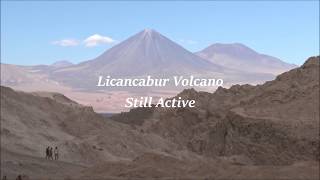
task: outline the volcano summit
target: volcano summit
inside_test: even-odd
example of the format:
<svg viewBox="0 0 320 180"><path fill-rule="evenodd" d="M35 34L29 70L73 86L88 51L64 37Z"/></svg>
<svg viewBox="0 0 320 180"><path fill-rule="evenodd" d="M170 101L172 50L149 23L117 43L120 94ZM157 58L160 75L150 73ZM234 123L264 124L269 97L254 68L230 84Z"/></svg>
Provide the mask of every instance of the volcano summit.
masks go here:
<svg viewBox="0 0 320 180"><path fill-rule="evenodd" d="M124 41L116 45L96 58L76 65L70 66L53 71L50 76L57 81L64 83L72 87L79 87L86 88L95 86L97 77L101 75L105 76L109 75L115 77L145 77L148 75L164 78L176 75L192 75L200 77L209 77L222 78L226 80L238 82L241 81L250 82L254 79L265 80L270 80L273 76L269 74L257 73L247 73L243 71L236 70L216 64L200 57L190 52L161 34L154 30L149 29L145 29Z"/></svg>

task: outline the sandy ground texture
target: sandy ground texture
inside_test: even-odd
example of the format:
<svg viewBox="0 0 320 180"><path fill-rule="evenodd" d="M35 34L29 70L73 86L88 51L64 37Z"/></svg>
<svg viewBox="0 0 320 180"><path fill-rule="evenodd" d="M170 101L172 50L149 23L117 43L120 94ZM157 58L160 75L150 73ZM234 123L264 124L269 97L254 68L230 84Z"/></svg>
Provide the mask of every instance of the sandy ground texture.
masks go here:
<svg viewBox="0 0 320 180"><path fill-rule="evenodd" d="M1 86L1 176L5 175L10 179L14 179L18 174L22 174L24 179L159 179L289 179L319 179L319 57L311 57L302 66L280 75L274 80L258 86L244 85L236 85L228 89L220 88L215 93L199 92L192 89L183 91L178 95L186 99L191 98L196 99L196 108L164 108L134 109L129 112L107 118L95 113L91 107L81 105L61 94L55 93L26 93ZM60 161L45 160L45 150L47 146L59 146L60 156Z"/></svg>

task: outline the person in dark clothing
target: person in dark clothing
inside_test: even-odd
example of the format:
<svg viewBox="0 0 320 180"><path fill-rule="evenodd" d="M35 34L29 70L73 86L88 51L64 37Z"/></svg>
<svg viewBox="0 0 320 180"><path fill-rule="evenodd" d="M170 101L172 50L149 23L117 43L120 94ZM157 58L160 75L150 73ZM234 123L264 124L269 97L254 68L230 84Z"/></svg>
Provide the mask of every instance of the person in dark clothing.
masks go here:
<svg viewBox="0 0 320 180"><path fill-rule="evenodd" d="M49 158L51 161L52 153L51 148L50 146L48 152L49 150Z"/></svg>
<svg viewBox="0 0 320 180"><path fill-rule="evenodd" d="M50 150L50 157L52 161L53 159L53 147L51 147Z"/></svg>
<svg viewBox="0 0 320 180"><path fill-rule="evenodd" d="M17 180L22 180L22 176L20 175L18 175L16 179Z"/></svg>
<svg viewBox="0 0 320 180"><path fill-rule="evenodd" d="M7 177L5 176L3 176L2 180L7 180Z"/></svg>
<svg viewBox="0 0 320 180"><path fill-rule="evenodd" d="M46 159L49 159L49 145L46 149Z"/></svg>

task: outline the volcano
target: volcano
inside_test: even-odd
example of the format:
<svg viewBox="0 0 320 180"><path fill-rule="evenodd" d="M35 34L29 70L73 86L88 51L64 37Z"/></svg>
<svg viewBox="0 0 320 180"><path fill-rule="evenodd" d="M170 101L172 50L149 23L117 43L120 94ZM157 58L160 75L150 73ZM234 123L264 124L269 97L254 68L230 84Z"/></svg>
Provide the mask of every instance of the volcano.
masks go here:
<svg viewBox="0 0 320 180"><path fill-rule="evenodd" d="M90 78L94 78L96 80L98 75L110 75L118 77L133 77L150 75L157 76L164 76L190 74L200 75L207 74L214 72L221 73L226 69L220 66L210 62L190 52L174 42L152 29L145 29L113 47L94 59L82 63L57 70L52 73L52 77L61 81L73 84L76 79L81 80Z"/></svg>
<svg viewBox="0 0 320 180"><path fill-rule="evenodd" d="M202 72L215 70L216 71L222 71L221 67L207 61L199 57L198 57L156 31L151 29L145 29L107 51L95 59L80 64L79 67L83 67L84 70L93 71L103 73L107 73L118 76L137 76L149 74L158 75L161 73L171 74L192 73L204 74Z"/></svg>
<svg viewBox="0 0 320 180"><path fill-rule="evenodd" d="M209 61L187 50L156 31L151 29L146 29L109 49L96 58L79 64L58 69L51 73L51 78L72 87L78 87L87 89L95 85L99 76L101 75L105 76L109 75L115 77L143 77L150 75L158 77L170 77L174 75L192 75L200 77L212 77L221 78L235 82L243 82L247 81L252 82L256 80L262 81L269 80L274 77L269 74L263 74L256 72L253 74L248 73L244 70L241 71L230 68Z"/></svg>
<svg viewBox="0 0 320 180"><path fill-rule="evenodd" d="M213 63L236 70L251 72L263 73L267 73L277 75L284 72L297 67L296 65L286 63L275 57L259 53L255 51L247 46L243 44L239 43L227 44L217 43L211 45L203 50L196 53L199 56Z"/></svg>

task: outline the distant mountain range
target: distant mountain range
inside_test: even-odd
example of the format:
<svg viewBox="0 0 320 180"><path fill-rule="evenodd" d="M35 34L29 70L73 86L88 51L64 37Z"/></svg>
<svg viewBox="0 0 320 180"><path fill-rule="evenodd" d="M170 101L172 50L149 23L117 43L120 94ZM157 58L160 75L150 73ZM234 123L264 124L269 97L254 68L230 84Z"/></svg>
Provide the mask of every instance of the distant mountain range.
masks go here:
<svg viewBox="0 0 320 180"><path fill-rule="evenodd" d="M67 67L72 65L74 64L66 60L61 60L63 61L58 61L52 64L52 65L50 66L59 68L63 67Z"/></svg>
<svg viewBox="0 0 320 180"><path fill-rule="evenodd" d="M52 72L51 78L59 82L62 82L73 87L87 88L89 86L94 86L96 83L98 75L110 75L114 77L133 77L150 75L157 76L166 76L166 77L174 75L192 74L196 75L223 74L226 68L220 66L210 62L188 51L182 47L154 30L147 29L138 33L108 50L93 60L86 61L79 64L58 69ZM85 79L86 84L83 83Z"/></svg>
<svg viewBox="0 0 320 180"><path fill-rule="evenodd" d="M77 64L73 64L67 61L60 61L50 65L25 66L8 64L1 64L1 85L8 86L18 90L29 91L44 91L59 92L76 101L83 104L92 106L101 112L116 112L123 111L121 104L125 102L125 98L129 96L152 94L158 97L169 97L186 87L167 86L163 89L155 88L117 88L103 89L96 87L99 76L108 76L126 78L133 78L147 76L171 78L174 75L198 76L196 77L223 79L224 83L224 87L229 87L234 84L257 84L274 79L277 74L291 69L296 66L284 62L274 57L260 54L245 46L240 44L215 44L197 53L192 53L154 30L149 29L145 29L111 48L96 58ZM214 91L215 87L204 89L196 89L210 92ZM110 94L105 94L106 90Z"/></svg>
<svg viewBox="0 0 320 180"><path fill-rule="evenodd" d="M113 47L94 59L77 64L73 64L66 61L60 61L51 65L27 66L1 65L5 72L1 72L2 77L1 84L12 86L26 83L31 84L34 77L43 77L45 81L73 88L90 89L95 86L98 75L109 75L119 77L133 77L150 75L157 76L190 75L221 78L230 84L242 83L259 83L273 79L275 75L295 67L295 65L286 63L274 57L260 54L241 44L214 44L197 53L190 52L174 42L152 29L145 29Z"/></svg>
<svg viewBox="0 0 320 180"><path fill-rule="evenodd" d="M296 67L296 65L286 63L277 58L268 55L262 54L256 52L252 49L242 44L238 43L230 44L226 44L216 43L196 53L199 56L210 61L211 62L225 67L248 72L264 73L268 73L276 75Z"/></svg>

